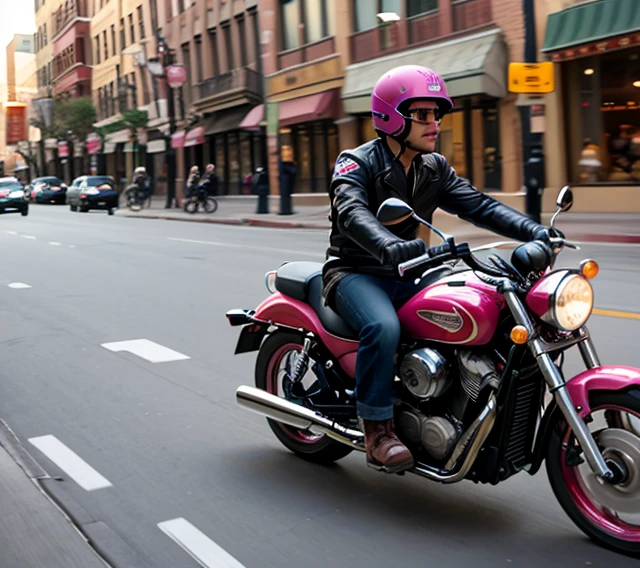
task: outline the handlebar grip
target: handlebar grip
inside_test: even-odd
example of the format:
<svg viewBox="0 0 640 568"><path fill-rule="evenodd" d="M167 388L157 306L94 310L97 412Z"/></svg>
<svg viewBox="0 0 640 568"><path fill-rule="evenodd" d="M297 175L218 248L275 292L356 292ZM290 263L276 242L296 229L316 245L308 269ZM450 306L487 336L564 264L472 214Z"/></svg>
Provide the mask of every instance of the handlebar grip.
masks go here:
<svg viewBox="0 0 640 568"><path fill-rule="evenodd" d="M403 277L406 272L411 269L424 263L429 260L433 258L427 251L426 253L408 261L398 264L397 268L400 276Z"/></svg>

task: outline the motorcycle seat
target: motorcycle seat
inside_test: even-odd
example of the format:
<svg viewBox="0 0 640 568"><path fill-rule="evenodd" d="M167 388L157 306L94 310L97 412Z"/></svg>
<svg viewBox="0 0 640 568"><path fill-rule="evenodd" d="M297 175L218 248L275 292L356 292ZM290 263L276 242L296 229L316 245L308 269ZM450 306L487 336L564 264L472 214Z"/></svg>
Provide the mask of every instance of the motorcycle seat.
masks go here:
<svg viewBox="0 0 640 568"><path fill-rule="evenodd" d="M333 309L326 305L322 296L322 263L301 261L287 263L278 268L276 272L275 286L277 290L286 295L309 304L317 314L324 328L331 334L348 339L357 339L359 334L348 324L346 320L336 313Z"/></svg>

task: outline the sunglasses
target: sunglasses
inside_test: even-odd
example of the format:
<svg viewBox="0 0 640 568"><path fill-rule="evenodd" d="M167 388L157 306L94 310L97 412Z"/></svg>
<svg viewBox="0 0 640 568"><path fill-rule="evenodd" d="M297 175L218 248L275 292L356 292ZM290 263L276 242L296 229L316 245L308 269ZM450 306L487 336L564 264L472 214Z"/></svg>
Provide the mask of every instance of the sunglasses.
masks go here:
<svg viewBox="0 0 640 568"><path fill-rule="evenodd" d="M432 122L439 122L443 115L438 108L419 108L419 109L408 110L408 116L404 117L415 122L420 123L426 124Z"/></svg>

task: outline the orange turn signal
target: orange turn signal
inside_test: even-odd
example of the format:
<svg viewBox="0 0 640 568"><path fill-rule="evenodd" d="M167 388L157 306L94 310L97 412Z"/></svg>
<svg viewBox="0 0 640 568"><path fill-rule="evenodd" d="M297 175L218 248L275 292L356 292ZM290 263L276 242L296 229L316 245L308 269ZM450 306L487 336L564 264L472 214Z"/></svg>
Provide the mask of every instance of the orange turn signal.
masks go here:
<svg viewBox="0 0 640 568"><path fill-rule="evenodd" d="M524 326L520 325L516 325L511 331L510 336L511 340L516 344L521 345L526 343L528 339L528 331Z"/></svg>
<svg viewBox="0 0 640 568"><path fill-rule="evenodd" d="M599 266L597 262L593 260L586 260L581 263L581 273L585 278L590 279L594 278L599 272Z"/></svg>

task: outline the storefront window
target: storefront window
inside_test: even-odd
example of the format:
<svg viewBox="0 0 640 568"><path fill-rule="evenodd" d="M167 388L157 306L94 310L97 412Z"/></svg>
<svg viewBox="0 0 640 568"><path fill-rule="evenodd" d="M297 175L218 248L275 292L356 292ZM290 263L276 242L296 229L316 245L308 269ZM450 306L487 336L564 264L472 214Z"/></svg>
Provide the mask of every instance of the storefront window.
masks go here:
<svg viewBox="0 0 640 568"><path fill-rule="evenodd" d="M444 116L441 122L440 129L439 147L438 151L444 156L452 167L456 170L457 174L463 177L467 177L467 171L465 157L464 122L464 113L461 111L456 111Z"/></svg>
<svg viewBox="0 0 640 568"><path fill-rule="evenodd" d="M239 133L240 139L240 175L242 179L242 193L250 193L250 180L252 172L250 133L242 131Z"/></svg>
<svg viewBox="0 0 640 568"><path fill-rule="evenodd" d="M571 170L576 181L583 184L604 183L640 184L640 48L635 47L598 56L575 60L567 63L567 113L571 127L569 131ZM574 108L576 99L580 101L579 109ZM570 77L575 80L571 86Z"/></svg>
<svg viewBox="0 0 640 568"><path fill-rule="evenodd" d="M225 185L226 176L225 157L224 153L226 145L225 135L217 135L215 139L215 158L216 172L219 182L219 192L223 194L229 194L229 188Z"/></svg>

